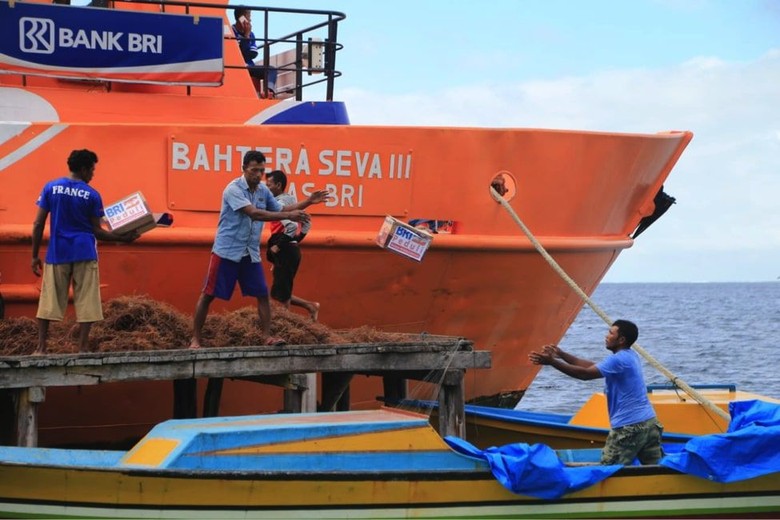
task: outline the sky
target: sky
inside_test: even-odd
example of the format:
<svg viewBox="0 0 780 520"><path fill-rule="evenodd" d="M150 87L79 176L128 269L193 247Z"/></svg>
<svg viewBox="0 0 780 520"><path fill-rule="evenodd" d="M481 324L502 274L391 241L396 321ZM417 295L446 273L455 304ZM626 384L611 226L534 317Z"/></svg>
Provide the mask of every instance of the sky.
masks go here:
<svg viewBox="0 0 780 520"><path fill-rule="evenodd" d="M695 135L664 187L678 202L617 259L604 282L665 282L780 281L780 0L493 0L477 2L432 0L398 0L383 2L362 0L282 1L278 6L342 11L348 18L340 23L338 39L344 45L335 62L344 75L337 80L335 98L345 102L353 124L430 126L527 127L651 133L669 130L691 130Z"/></svg>

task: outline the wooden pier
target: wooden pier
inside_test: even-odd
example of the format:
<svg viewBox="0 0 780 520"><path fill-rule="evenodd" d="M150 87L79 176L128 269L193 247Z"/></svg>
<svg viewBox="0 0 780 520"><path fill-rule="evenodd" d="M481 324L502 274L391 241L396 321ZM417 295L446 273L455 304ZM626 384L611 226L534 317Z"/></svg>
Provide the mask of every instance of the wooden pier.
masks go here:
<svg viewBox="0 0 780 520"><path fill-rule="evenodd" d="M464 375L466 369L491 368L490 352L474 350L471 342L462 338L422 335L406 342L384 343L267 346L88 353L33 356L0 357L0 391L13 391L15 406L12 417L0 417L3 423L16 422L16 445L21 446L37 446L38 424L37 409L45 401L46 387L93 385L117 382L173 380L174 402L173 418L194 418L197 408L197 379L208 378L203 407L203 417L218 415L222 383L225 378L246 380L285 387L285 412L339 411L348 409L350 381L354 375L371 375L384 377L385 399L390 401L405 397L405 381L409 379L439 382L439 430L442 435L465 436ZM322 378L321 401L317 403L317 374Z"/></svg>

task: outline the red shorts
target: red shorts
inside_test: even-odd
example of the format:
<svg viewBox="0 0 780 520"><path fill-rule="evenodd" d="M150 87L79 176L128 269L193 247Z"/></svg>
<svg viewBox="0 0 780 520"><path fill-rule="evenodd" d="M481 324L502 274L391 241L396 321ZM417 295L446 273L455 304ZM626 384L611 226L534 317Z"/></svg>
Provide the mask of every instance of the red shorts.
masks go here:
<svg viewBox="0 0 780 520"><path fill-rule="evenodd" d="M253 263L249 256L244 256L240 262L236 262L222 258L212 252L204 287L202 293L228 301L232 296L236 282L238 282L243 296L268 297L268 290L261 262Z"/></svg>

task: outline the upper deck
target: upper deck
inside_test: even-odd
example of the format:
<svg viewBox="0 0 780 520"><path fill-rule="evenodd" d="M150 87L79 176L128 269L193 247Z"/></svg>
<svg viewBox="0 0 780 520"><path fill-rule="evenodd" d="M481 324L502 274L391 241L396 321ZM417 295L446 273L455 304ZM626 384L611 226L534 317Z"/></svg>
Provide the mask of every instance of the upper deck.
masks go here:
<svg viewBox="0 0 780 520"><path fill-rule="evenodd" d="M234 7L223 4L185 1L141 2L130 0L111 0L106 9L34 2L0 2L0 26L0 87L18 87L4 89L0 117L1 121L86 123L163 124L246 124L254 115L287 99L302 101L307 97L333 101L335 79L342 74L336 68L338 23L345 18L343 12L259 7L246 9L254 13L252 29L257 52L254 62L263 71L262 63L269 63L278 76L275 93L269 93L267 81L254 85L233 30ZM294 122L347 123L346 112L339 106L337 116L324 119L309 112L304 116Z"/></svg>

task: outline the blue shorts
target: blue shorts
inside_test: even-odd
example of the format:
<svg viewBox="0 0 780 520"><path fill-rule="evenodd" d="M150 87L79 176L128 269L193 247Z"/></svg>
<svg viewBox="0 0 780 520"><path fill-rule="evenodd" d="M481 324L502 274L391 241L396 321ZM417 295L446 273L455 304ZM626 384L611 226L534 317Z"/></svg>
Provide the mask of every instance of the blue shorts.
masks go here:
<svg viewBox="0 0 780 520"><path fill-rule="evenodd" d="M204 294L225 300L229 300L232 296L236 282L238 282L243 296L268 297L268 290L261 262L253 263L249 256L244 256L240 262L236 262L222 258L212 252L203 291Z"/></svg>

